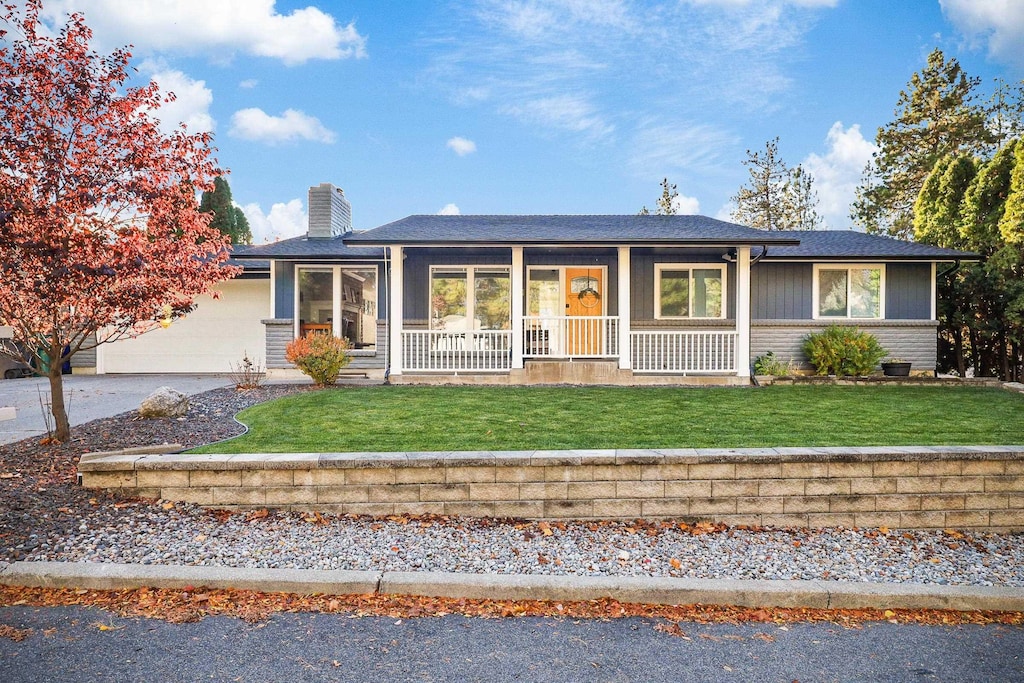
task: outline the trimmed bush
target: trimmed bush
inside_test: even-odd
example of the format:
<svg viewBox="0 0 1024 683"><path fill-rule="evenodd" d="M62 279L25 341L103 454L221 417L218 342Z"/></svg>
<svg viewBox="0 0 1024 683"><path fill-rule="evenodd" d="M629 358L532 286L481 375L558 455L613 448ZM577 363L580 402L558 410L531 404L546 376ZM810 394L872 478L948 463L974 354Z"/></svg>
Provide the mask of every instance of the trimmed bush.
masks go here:
<svg viewBox="0 0 1024 683"><path fill-rule="evenodd" d="M348 352L350 345L348 340L321 333L310 332L305 336L294 340L286 346L286 359L296 365L300 371L307 375L319 386L331 385L336 382L341 370L351 362L351 356Z"/></svg>
<svg viewBox="0 0 1024 683"><path fill-rule="evenodd" d="M881 359L886 356L886 351L880 345L875 337L854 327L831 325L820 332L808 334L801 347L818 375L855 376L867 375L875 369Z"/></svg>

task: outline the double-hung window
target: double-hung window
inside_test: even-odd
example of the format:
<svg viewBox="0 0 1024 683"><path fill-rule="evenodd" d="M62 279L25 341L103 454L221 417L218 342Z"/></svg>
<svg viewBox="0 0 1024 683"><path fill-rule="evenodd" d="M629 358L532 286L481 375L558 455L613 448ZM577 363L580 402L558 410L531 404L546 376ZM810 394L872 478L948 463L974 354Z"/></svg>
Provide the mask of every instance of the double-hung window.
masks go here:
<svg viewBox="0 0 1024 683"><path fill-rule="evenodd" d="M814 318L836 318L879 319L884 317L884 290L885 270L883 265L857 265L844 266L816 265L814 269Z"/></svg>
<svg viewBox="0 0 1024 683"><path fill-rule="evenodd" d="M435 266L430 269L430 329L453 331L484 330L510 330L510 306L511 302L510 271L508 267L480 266Z"/></svg>
<svg viewBox="0 0 1024 683"><path fill-rule="evenodd" d="M721 319L726 317L726 269L725 265L709 264L655 264L655 318L660 319L684 319L688 318L709 319Z"/></svg>

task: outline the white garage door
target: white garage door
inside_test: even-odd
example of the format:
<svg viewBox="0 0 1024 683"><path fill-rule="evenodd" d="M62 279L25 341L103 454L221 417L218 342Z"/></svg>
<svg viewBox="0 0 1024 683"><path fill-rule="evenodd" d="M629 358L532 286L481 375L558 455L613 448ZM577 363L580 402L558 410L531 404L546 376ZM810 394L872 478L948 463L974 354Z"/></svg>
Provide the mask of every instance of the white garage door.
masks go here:
<svg viewBox="0 0 1024 683"><path fill-rule="evenodd" d="M108 373L226 373L248 353L250 358L263 360L265 345L264 326L260 320L270 317L270 279L264 278L245 280L235 279L218 285L215 289L221 293L217 301L208 296L198 297L196 309L185 318L176 320L166 329L158 328L135 338L102 345L98 349L100 371Z"/></svg>

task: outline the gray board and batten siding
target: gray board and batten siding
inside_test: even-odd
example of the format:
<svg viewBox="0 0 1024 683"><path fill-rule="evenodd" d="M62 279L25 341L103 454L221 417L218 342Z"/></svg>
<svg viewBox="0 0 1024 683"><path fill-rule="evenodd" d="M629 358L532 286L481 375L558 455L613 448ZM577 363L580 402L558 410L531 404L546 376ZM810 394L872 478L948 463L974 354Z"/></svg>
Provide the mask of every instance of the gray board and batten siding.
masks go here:
<svg viewBox="0 0 1024 683"><path fill-rule="evenodd" d="M936 363L936 337L937 321L931 319L931 263L885 263L885 319L813 319L813 264L801 262L760 262L751 269L751 360L770 351L784 362L791 359L799 369L810 369L801 350L802 341L810 333L819 331L830 325L854 326L875 336L889 357L896 357L912 362L914 370L934 370Z"/></svg>
<svg viewBox="0 0 1024 683"><path fill-rule="evenodd" d="M440 266L496 266L511 267L511 250L507 248L493 248L441 249L412 247L405 250L403 307L405 322L418 325L429 319L430 268ZM617 250L607 248L594 248L569 251L562 249L528 249L524 251L524 268L533 266L604 267L607 273L605 287L606 315L617 315Z"/></svg>
<svg viewBox="0 0 1024 683"><path fill-rule="evenodd" d="M294 365L285 359L285 348L295 338L294 329L294 320L290 318L263 319L266 338L266 355L265 364L268 369L293 369ZM342 372L346 373L356 373L383 369L386 364L388 341L386 320L378 319L376 333L376 349L356 349L351 351L352 360Z"/></svg>

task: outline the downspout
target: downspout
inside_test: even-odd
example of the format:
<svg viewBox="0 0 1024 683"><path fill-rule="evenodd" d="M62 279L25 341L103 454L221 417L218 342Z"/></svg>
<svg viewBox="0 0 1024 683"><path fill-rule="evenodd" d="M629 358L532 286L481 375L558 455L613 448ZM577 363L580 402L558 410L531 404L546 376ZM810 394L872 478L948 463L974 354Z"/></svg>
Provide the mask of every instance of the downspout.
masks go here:
<svg viewBox="0 0 1024 683"><path fill-rule="evenodd" d="M385 363L384 384L390 384L389 379L391 368L391 359L392 355L390 330L392 313L391 306L390 288L391 282L391 247L386 247L384 260L385 278L383 289L385 299L388 303L387 308L387 315L385 318L385 334L388 341Z"/></svg>
<svg viewBox="0 0 1024 683"><path fill-rule="evenodd" d="M942 272L937 274L936 278L944 277L952 274L956 272L960 268L961 264L961 260L955 260L952 266Z"/></svg>
<svg viewBox="0 0 1024 683"><path fill-rule="evenodd" d="M767 245L762 245L762 252L756 257L752 259L749 264L750 268L758 262L767 254L768 250ZM750 369L750 375L752 383L755 387L759 387L760 385L757 379L753 363L752 362Z"/></svg>
<svg viewBox="0 0 1024 683"><path fill-rule="evenodd" d="M767 245L762 245L762 252L756 257L751 260L749 265L752 266L762 259L767 253L768 249Z"/></svg>

